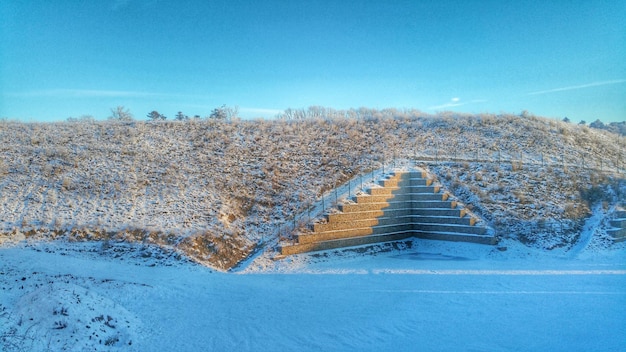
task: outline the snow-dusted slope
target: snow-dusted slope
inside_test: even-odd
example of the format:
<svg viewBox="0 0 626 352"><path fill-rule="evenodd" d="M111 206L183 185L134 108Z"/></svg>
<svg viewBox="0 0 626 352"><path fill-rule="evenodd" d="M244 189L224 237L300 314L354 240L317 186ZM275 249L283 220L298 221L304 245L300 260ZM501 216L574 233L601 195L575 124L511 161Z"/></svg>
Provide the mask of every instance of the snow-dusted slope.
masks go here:
<svg viewBox="0 0 626 352"><path fill-rule="evenodd" d="M417 160L418 164L439 176L439 181L493 225L502 237L518 238L529 243L546 243L544 236L554 240L550 247L569 246L574 243L590 210L581 194L594 201L606 201L606 209L624 197L623 169L624 139L614 134L542 118L486 115L472 116L416 116L399 113L389 117L374 111L360 119L317 119L298 121L238 121L140 122L122 123L114 121L43 124L0 122L0 242L30 237L104 240L108 239L157 244L167 248L176 248L198 261L222 269L229 268L254 251L258 243L272 243L279 237L291 237L293 216L318 203L320 195L359 173L391 166L399 160Z"/></svg>

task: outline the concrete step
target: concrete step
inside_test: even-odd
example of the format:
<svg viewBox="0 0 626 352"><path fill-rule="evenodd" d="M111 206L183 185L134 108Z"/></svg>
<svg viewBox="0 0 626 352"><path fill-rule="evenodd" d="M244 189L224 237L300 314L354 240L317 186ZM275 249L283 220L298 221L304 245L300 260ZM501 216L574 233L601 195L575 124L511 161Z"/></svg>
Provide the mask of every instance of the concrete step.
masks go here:
<svg viewBox="0 0 626 352"><path fill-rule="evenodd" d="M313 224L312 228L313 232L322 232L336 230L340 230L356 228L372 227L380 224L380 218L371 218L367 219L363 219L344 221L340 221L323 223L319 223Z"/></svg>
<svg viewBox="0 0 626 352"><path fill-rule="evenodd" d="M611 229L608 229L607 232L614 240L616 242L618 242L626 240L626 228L615 228Z"/></svg>
<svg viewBox="0 0 626 352"><path fill-rule="evenodd" d="M364 227L362 228L353 228L342 230L336 230L320 232L310 233L305 233L296 235L296 240L298 244L302 244L309 243L332 240L344 238L366 236L374 234L373 227Z"/></svg>
<svg viewBox="0 0 626 352"><path fill-rule="evenodd" d="M614 212L614 217L617 218L626 218L626 210L618 210Z"/></svg>
<svg viewBox="0 0 626 352"><path fill-rule="evenodd" d="M458 233L480 235L484 235L486 232L486 228L478 226L461 225L453 224L447 224L425 223L414 223L412 228L416 231L433 232L443 232Z"/></svg>
<svg viewBox="0 0 626 352"><path fill-rule="evenodd" d="M433 180L429 178L413 177L405 177L400 179L398 185L403 187L420 186L428 186L432 185L433 181Z"/></svg>
<svg viewBox="0 0 626 352"><path fill-rule="evenodd" d="M497 240L494 236L486 235L479 235L459 233L448 232L426 231L413 231L413 235L418 238L433 240L451 241L460 242L466 242L482 244L487 244L491 245L496 244Z"/></svg>
<svg viewBox="0 0 626 352"><path fill-rule="evenodd" d="M411 233L403 232L399 232L397 233L390 233L382 235L377 235L348 238L343 239L303 244L281 246L280 249L281 255L291 255L301 253L339 248L358 246L369 244L403 240L412 237Z"/></svg>
<svg viewBox="0 0 626 352"><path fill-rule="evenodd" d="M401 189L398 187L373 187L367 190L368 193L373 196L376 195L386 195L391 194Z"/></svg>
<svg viewBox="0 0 626 352"><path fill-rule="evenodd" d="M339 230L345 230L353 228L357 228L379 226L397 225L412 224L414 219L409 213L408 215L389 217L383 216L376 218L342 221L319 223L314 224L310 227L313 232L321 232Z"/></svg>
<svg viewBox="0 0 626 352"><path fill-rule="evenodd" d="M297 235L297 243L308 243L343 238L402 231L431 232L454 233L460 234L485 235L486 229L482 227L465 225L426 223L414 223L407 221L395 222L390 219L384 219L375 225L367 225L363 224L363 227L343 226L348 224L330 224L323 226L327 224L319 224L324 231L303 234ZM410 218L405 219L410 221Z"/></svg>
<svg viewBox="0 0 626 352"><path fill-rule="evenodd" d="M428 176L426 171L407 171L409 172L403 171L399 171L397 172L393 172L394 177L395 176L399 176L403 178L427 178L427 176Z"/></svg>
<svg viewBox="0 0 626 352"><path fill-rule="evenodd" d="M410 204L412 205L413 209L419 208L438 209L436 208L447 209L453 209L457 207L458 203L455 201L446 200L448 201L411 201Z"/></svg>
<svg viewBox="0 0 626 352"><path fill-rule="evenodd" d="M373 219L383 217L394 217L412 215L412 208L396 208L394 209L389 209L369 211L355 212L338 213L326 215L327 222L337 222L368 219Z"/></svg>
<svg viewBox="0 0 626 352"><path fill-rule="evenodd" d="M611 226L619 228L626 228L626 219L624 218L616 218L618 219L614 219L610 220L610 222Z"/></svg>
<svg viewBox="0 0 626 352"><path fill-rule="evenodd" d="M355 202L360 203L377 203L386 202L391 199L394 199L394 201L399 201L403 199L396 199L400 196L396 196L392 194L387 194L389 195L360 195L352 197Z"/></svg>
<svg viewBox="0 0 626 352"><path fill-rule="evenodd" d="M385 195L392 194L396 196L409 193L437 193L441 190L439 186L407 186L402 188L396 187L373 187L368 190L369 195Z"/></svg>
<svg viewBox="0 0 626 352"><path fill-rule="evenodd" d="M378 184L382 187L398 187L398 184L399 180L397 179L384 179L386 180L382 180L378 181Z"/></svg>
<svg viewBox="0 0 626 352"><path fill-rule="evenodd" d="M379 181L379 185L385 187L394 187L417 186L429 186L434 182L430 179L407 179L403 180L391 179L388 179Z"/></svg>
<svg viewBox="0 0 626 352"><path fill-rule="evenodd" d="M371 226L400 225L411 225L414 229L418 226L423 224L426 225L431 225L439 228L443 228L449 225L455 228L448 231L464 232L462 231L456 231L456 226L457 227L482 228L475 226L476 219L471 217L431 217L425 216L406 215L402 216L397 216L389 217L385 216L377 218L378 223ZM472 233L481 233L470 230L466 230ZM442 230L447 232L448 230Z"/></svg>
<svg viewBox="0 0 626 352"><path fill-rule="evenodd" d="M437 193L441 191L440 186L437 186L431 185L429 186L408 186L401 189L405 191L405 193Z"/></svg>
<svg viewBox="0 0 626 352"><path fill-rule="evenodd" d="M413 237L426 239L475 243L492 245L496 243L496 238L492 236L484 236L467 234L438 232L399 231L397 232L389 233L345 238L323 241L281 246L280 249L281 255L289 255L308 252L363 245L367 244L401 240Z"/></svg>
<svg viewBox="0 0 626 352"><path fill-rule="evenodd" d="M393 224L391 225L382 225L370 227L345 229L339 230L333 230L322 232L318 232L306 234L300 234L296 236L297 243L301 244L315 242L325 241L345 238L384 234L389 233L411 231L411 224Z"/></svg>
<svg viewBox="0 0 626 352"><path fill-rule="evenodd" d="M462 218L465 217L467 211L462 208L451 209L439 208L413 208L411 213L417 216L424 216L447 217L458 217Z"/></svg>
<svg viewBox="0 0 626 352"><path fill-rule="evenodd" d="M336 222L357 220L368 219L373 219L385 215L385 211L381 210L376 210L372 211L353 212L345 213L340 213L330 214L326 216L327 222Z"/></svg>
<svg viewBox="0 0 626 352"><path fill-rule="evenodd" d="M377 235L381 234L398 232L403 231L412 231L412 223L402 223L386 222L381 224L371 227L372 231L372 234Z"/></svg>
<svg viewBox="0 0 626 352"><path fill-rule="evenodd" d="M339 210L345 213L352 212L358 212L379 210L396 209L405 208L409 207L414 209L418 208L451 209L455 209L458 204L457 202L448 200L444 201L415 201L413 200L396 202L394 199L386 202L353 203L347 203L338 205Z"/></svg>
<svg viewBox="0 0 626 352"><path fill-rule="evenodd" d="M385 209L390 207L390 203L386 202L380 203L355 203L341 204L338 206L339 210L345 213L358 212L373 211Z"/></svg>
<svg viewBox="0 0 626 352"><path fill-rule="evenodd" d="M402 207L395 207L393 208L389 208L383 209L384 215L383 213L383 217L393 218L396 217L402 217L409 216L413 214L413 212L412 208Z"/></svg>
<svg viewBox="0 0 626 352"><path fill-rule="evenodd" d="M387 202L391 201L395 202L420 201L446 201L449 197L449 193L402 193L404 194L390 195L359 195L352 198L358 203L372 203Z"/></svg>
<svg viewBox="0 0 626 352"><path fill-rule="evenodd" d="M442 192L438 193L411 193L406 196L410 196L412 201L447 201L450 197L449 193Z"/></svg>
<svg viewBox="0 0 626 352"><path fill-rule="evenodd" d="M451 225L474 226L476 219L471 217L422 216L414 216L407 211L404 215L395 214L391 216L384 215L377 217L372 217L360 219L351 219L349 218L344 221L330 221L322 223L316 223L309 226L313 232L319 232L376 226L402 224L435 224L441 226Z"/></svg>
<svg viewBox="0 0 626 352"><path fill-rule="evenodd" d="M446 216L428 216L412 215L412 223L421 223L444 224L460 225L471 226L475 226L476 218L468 216L464 217Z"/></svg>

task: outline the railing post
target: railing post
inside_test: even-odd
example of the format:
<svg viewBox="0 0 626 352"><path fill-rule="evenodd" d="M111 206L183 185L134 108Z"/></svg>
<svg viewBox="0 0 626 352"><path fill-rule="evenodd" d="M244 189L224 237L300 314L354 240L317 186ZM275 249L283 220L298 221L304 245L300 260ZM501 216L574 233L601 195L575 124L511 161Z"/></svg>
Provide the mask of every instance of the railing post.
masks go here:
<svg viewBox="0 0 626 352"><path fill-rule="evenodd" d="M385 158L383 153L382 161L383 159L382 166L383 176L385 173Z"/></svg>
<svg viewBox="0 0 626 352"><path fill-rule="evenodd" d="M583 153L581 160L582 160L582 168L584 171L585 167L585 158Z"/></svg>
<svg viewBox="0 0 626 352"><path fill-rule="evenodd" d="M600 171L603 172L603 161L604 160L600 159Z"/></svg>
<svg viewBox="0 0 626 352"><path fill-rule="evenodd" d="M351 179L348 183L348 192L347 199L351 198L350 197L351 191Z"/></svg>

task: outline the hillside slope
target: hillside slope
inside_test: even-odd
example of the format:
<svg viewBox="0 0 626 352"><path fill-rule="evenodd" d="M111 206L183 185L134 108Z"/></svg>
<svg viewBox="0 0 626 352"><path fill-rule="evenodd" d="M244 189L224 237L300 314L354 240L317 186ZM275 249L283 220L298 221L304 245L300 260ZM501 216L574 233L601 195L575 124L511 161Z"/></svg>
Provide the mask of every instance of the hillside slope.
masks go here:
<svg viewBox="0 0 626 352"><path fill-rule="evenodd" d="M373 114L356 119L347 118L259 121L235 121L194 120L186 122L81 122L48 124L0 122L0 228L3 240L64 237L73 240L122 240L156 244L181 250L195 260L222 269L230 268L253 251L259 243L290 234L279 229L316 200L320 194L356 175L402 160L412 160L437 176L439 181L492 225L500 236L515 238L531 244L550 238L553 246L568 246L574 243L592 204L600 202L607 211L624 199L624 138L608 132L541 118L506 115L459 115L419 116L400 114L393 116Z"/></svg>

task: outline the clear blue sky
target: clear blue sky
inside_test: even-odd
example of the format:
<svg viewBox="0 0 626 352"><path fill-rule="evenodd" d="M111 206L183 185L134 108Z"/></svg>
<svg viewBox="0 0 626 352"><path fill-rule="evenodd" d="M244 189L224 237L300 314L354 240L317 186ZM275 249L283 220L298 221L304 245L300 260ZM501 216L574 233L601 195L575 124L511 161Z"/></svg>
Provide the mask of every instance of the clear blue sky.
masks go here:
<svg viewBox="0 0 626 352"><path fill-rule="evenodd" d="M339 109L364 107L416 108L430 113L446 110L469 112L518 113L525 109L537 115L591 122L598 118L605 122L626 120L626 1L502 1L432 1L280 0L272 1L58 0L28 1L0 0L0 117L32 121L54 121L87 114L106 119L112 107L123 105L141 120L153 109L172 118L177 111L205 116L222 104L238 106L243 117L272 116L285 109L321 105Z"/></svg>

